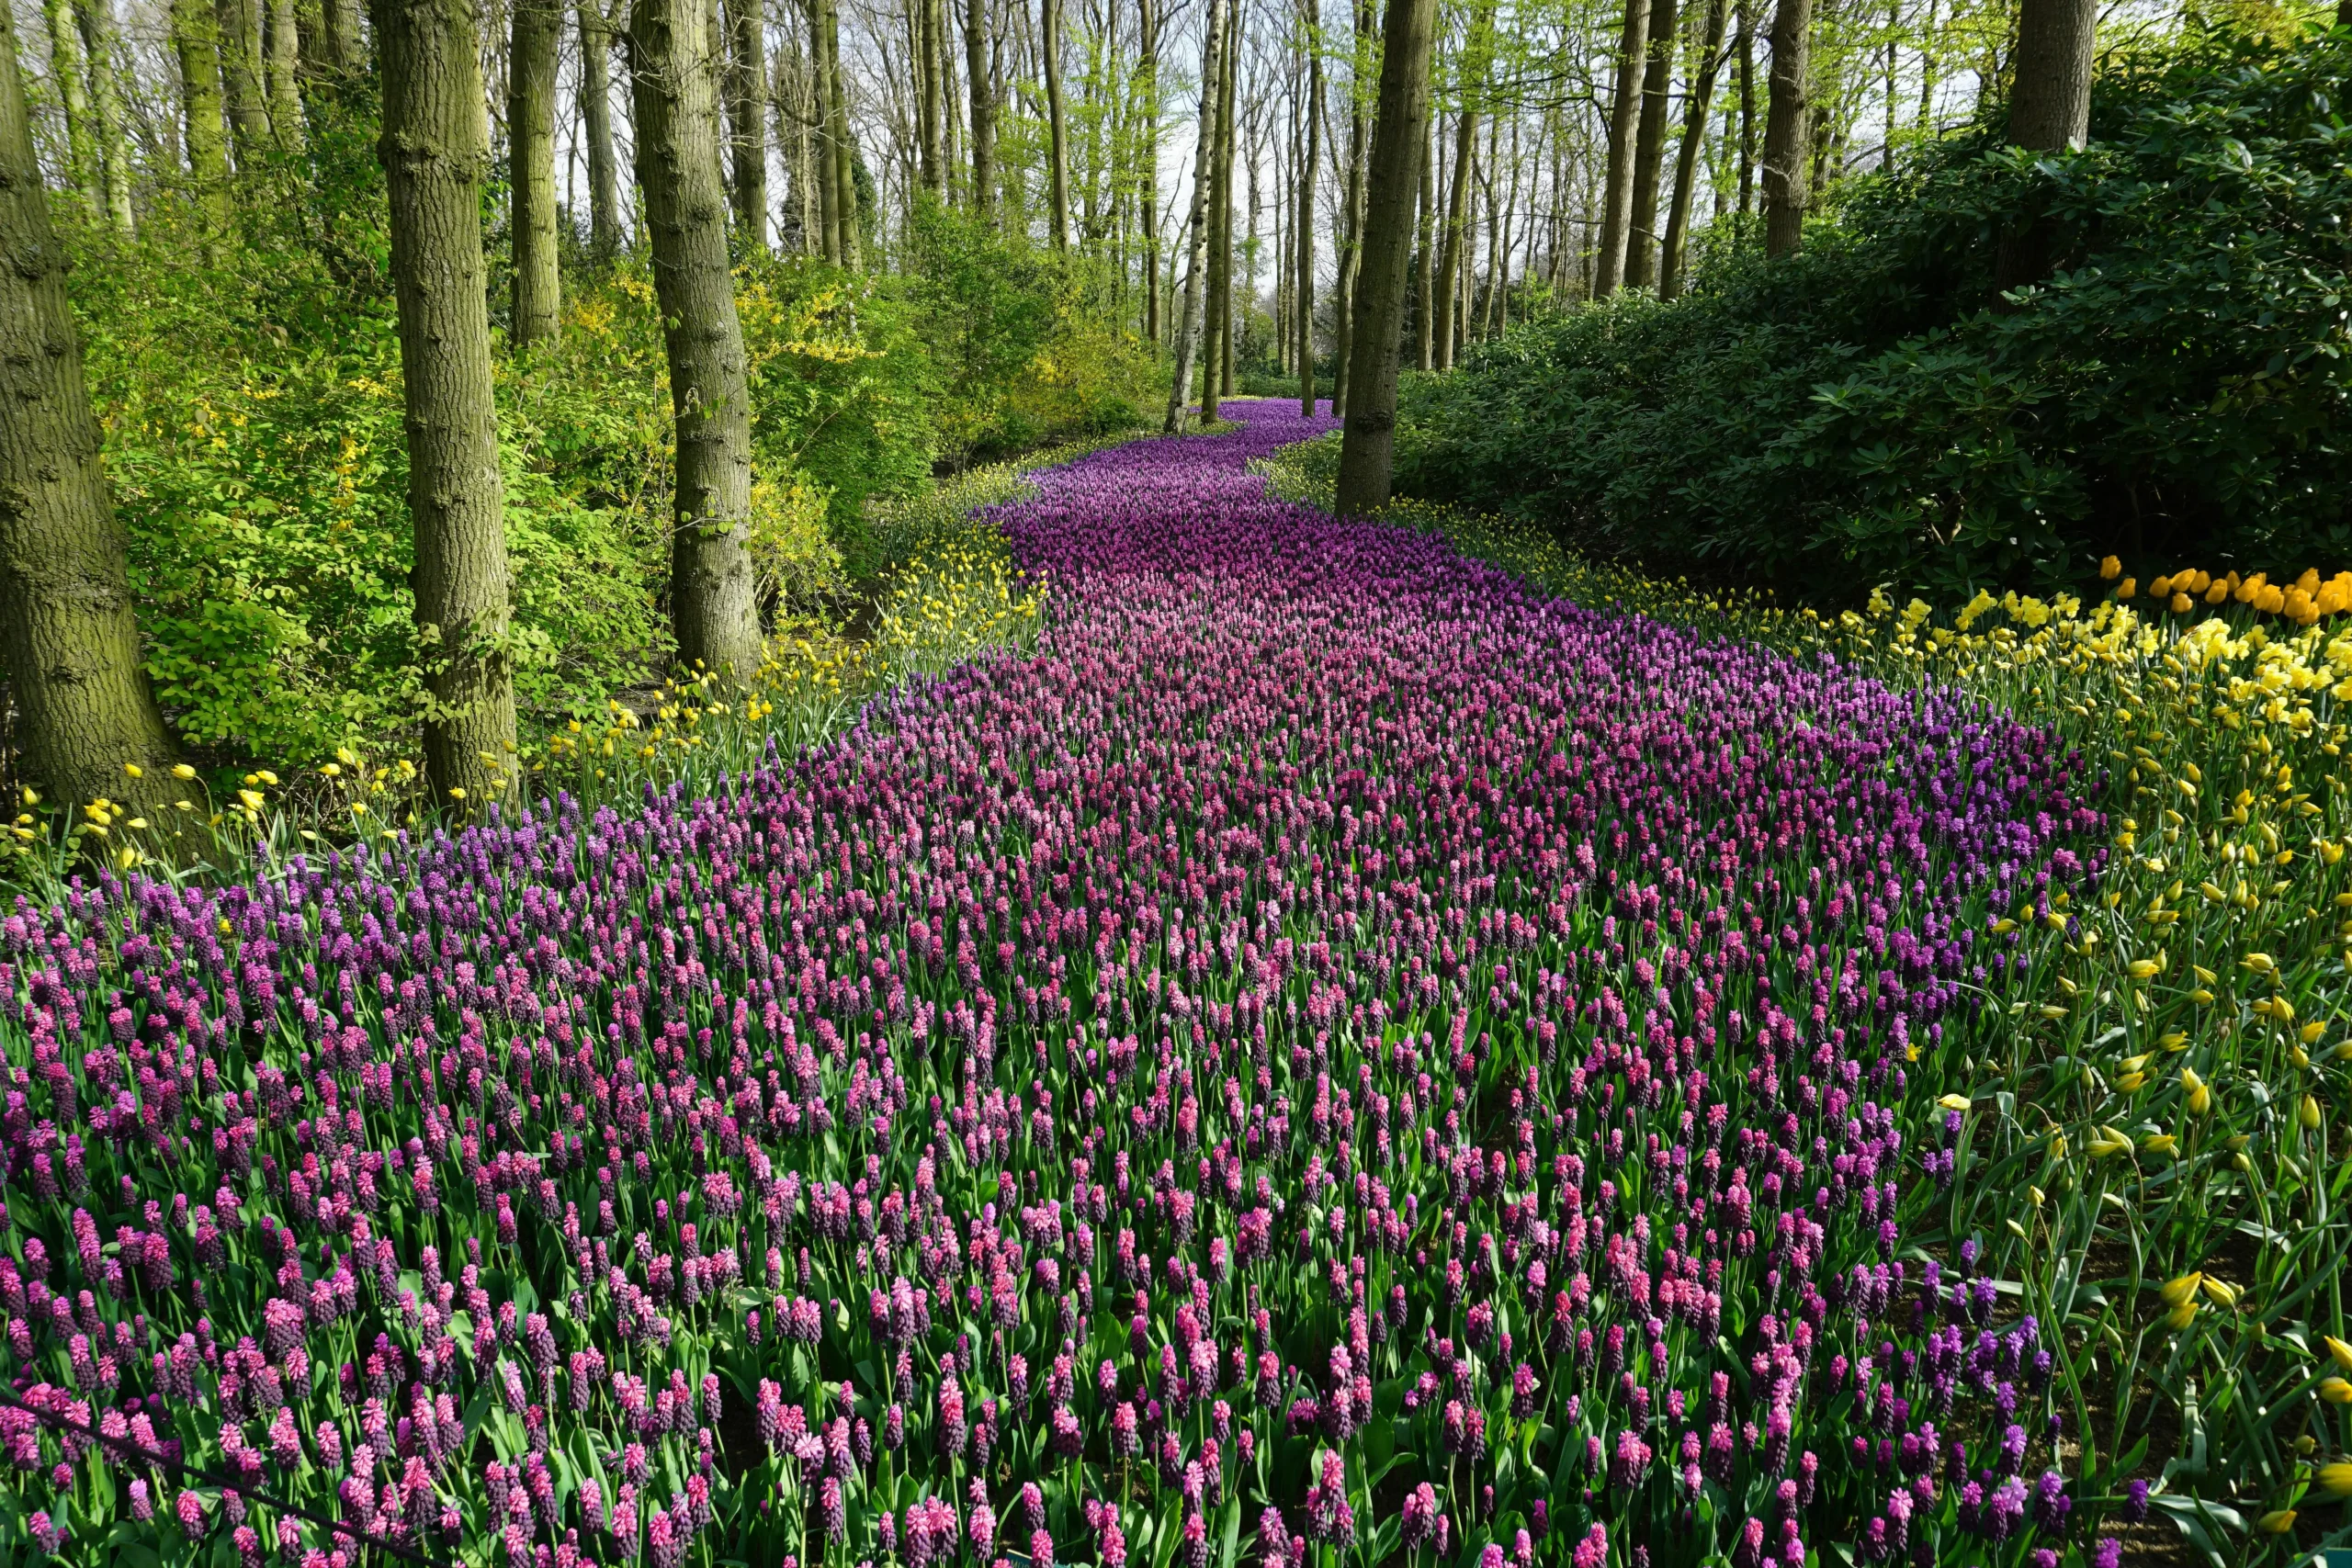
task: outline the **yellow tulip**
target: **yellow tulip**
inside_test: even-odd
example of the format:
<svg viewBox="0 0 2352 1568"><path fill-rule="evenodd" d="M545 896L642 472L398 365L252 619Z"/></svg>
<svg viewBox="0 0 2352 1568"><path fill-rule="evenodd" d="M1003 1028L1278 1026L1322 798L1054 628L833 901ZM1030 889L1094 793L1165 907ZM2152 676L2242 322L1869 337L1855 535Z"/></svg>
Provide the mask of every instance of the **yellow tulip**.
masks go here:
<svg viewBox="0 0 2352 1568"><path fill-rule="evenodd" d="M2319 1485L2332 1495L2339 1497L2352 1496L2352 1462L2340 1461L2319 1467L2316 1475Z"/></svg>
<svg viewBox="0 0 2352 1568"><path fill-rule="evenodd" d="M2237 1288L2211 1276L2206 1276L2200 1283L2205 1295L2217 1306L2227 1310L2234 1305L2241 1292Z"/></svg>
<svg viewBox="0 0 2352 1568"><path fill-rule="evenodd" d="M2177 1332L2184 1330L2193 1323L2199 1310L2199 1305L2194 1299L2182 1303L2172 1309L2165 1318L2166 1327Z"/></svg>
<svg viewBox="0 0 2352 1568"><path fill-rule="evenodd" d="M2292 1529L2298 1517L2297 1510L2290 1508L2275 1510L2265 1514L2256 1522L2256 1529L2262 1533L2273 1535L2284 1535Z"/></svg>
<svg viewBox="0 0 2352 1568"><path fill-rule="evenodd" d="M190 764L180 763L173 766L170 771L173 777L183 782L191 781L197 776L196 771Z"/></svg>
<svg viewBox="0 0 2352 1568"><path fill-rule="evenodd" d="M2104 1158L2127 1150L2131 1147L2128 1138L2109 1128L2098 1128L2094 1131L2088 1145L2089 1151L2094 1157Z"/></svg>
<svg viewBox="0 0 2352 1568"><path fill-rule="evenodd" d="M2322 1381L2318 1386L2318 1393L2324 1401L2340 1405L2352 1404L2352 1382L2336 1376L2329 1376Z"/></svg>
<svg viewBox="0 0 2352 1568"><path fill-rule="evenodd" d="M2167 1281L2160 1290L2160 1297L2169 1306L2177 1306L2192 1299L2197 1293L2205 1278L2201 1271L2192 1271Z"/></svg>
<svg viewBox="0 0 2352 1568"><path fill-rule="evenodd" d="M2193 1068L2183 1067L2179 1079L2187 1094L2187 1104L2190 1113L2202 1116L2211 1109L2211 1091Z"/></svg>
<svg viewBox="0 0 2352 1568"><path fill-rule="evenodd" d="M2143 1151L2169 1156L2176 1152L2178 1141L2176 1135L2171 1134L2151 1134L2141 1142Z"/></svg>
<svg viewBox="0 0 2352 1568"><path fill-rule="evenodd" d="M2333 1336L2323 1336L2323 1339L2333 1359L2340 1369L2348 1373L2352 1373L2352 1344Z"/></svg>
<svg viewBox="0 0 2352 1568"><path fill-rule="evenodd" d="M2118 557L2109 555L2102 558L2099 567L2099 576L2104 581L2113 581L2120 575L2121 565Z"/></svg>
<svg viewBox="0 0 2352 1568"><path fill-rule="evenodd" d="M2299 1122L2305 1131L2317 1132L2322 1125L2322 1111L2320 1104L2315 1096L2306 1093L2301 1100L2298 1113Z"/></svg>
<svg viewBox="0 0 2352 1568"><path fill-rule="evenodd" d="M1965 1111L1970 1109L1972 1102L1967 1097L1955 1093L1949 1093L1939 1098L1938 1104L1948 1111Z"/></svg>

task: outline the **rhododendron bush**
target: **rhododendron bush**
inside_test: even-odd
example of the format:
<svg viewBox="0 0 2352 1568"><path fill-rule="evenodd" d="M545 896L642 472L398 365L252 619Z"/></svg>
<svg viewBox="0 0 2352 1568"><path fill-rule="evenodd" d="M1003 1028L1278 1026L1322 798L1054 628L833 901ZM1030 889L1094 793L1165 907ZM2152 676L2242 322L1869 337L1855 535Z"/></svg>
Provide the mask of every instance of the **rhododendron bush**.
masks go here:
<svg viewBox="0 0 2352 1568"><path fill-rule="evenodd" d="M1960 1121L1905 1069L1951 1031L1993 1031L2018 903L2047 916L2096 885L2075 762L2047 737L1961 698L1555 600L1427 536L1273 502L1244 465L1330 423L1245 403L1238 433L1110 449L1053 472L996 520L1051 604L1039 644L878 698L847 733L697 799L674 791L623 814L548 798L447 837L316 857L241 886L107 879L0 923L0 1048L6 1051L6 1531L63 1559L355 1565L370 1544L467 1563L1319 1564L1814 1561L2109 1562L2035 1315L1977 1270L1978 1245L1938 1228Z"/></svg>

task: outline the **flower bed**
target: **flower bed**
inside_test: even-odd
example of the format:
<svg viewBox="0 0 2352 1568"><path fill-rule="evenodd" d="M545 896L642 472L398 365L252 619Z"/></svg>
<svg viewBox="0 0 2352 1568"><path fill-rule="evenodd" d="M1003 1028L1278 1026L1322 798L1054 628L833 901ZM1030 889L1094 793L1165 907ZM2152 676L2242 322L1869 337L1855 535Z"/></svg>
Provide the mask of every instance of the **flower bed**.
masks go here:
<svg viewBox="0 0 2352 1568"><path fill-rule="evenodd" d="M1802 1561L1834 1541L1868 1559L2101 1560L2043 1323L1945 1220L1971 1100L1935 1104L1917 1060L1996 1038L2023 951L2010 912L2066 923L2101 886L2081 766L2059 742L1964 695L1558 601L1432 538L1272 501L1245 465L1323 424L1247 404L1238 432L1084 457L995 518L1052 598L1037 644L899 689L799 760L626 812L548 800L455 835L322 857L213 893L130 877L0 920L8 1347L6 1530L77 1562L139 1546L172 1561L334 1551L324 1520L439 1561L576 1562L1261 1562Z"/></svg>

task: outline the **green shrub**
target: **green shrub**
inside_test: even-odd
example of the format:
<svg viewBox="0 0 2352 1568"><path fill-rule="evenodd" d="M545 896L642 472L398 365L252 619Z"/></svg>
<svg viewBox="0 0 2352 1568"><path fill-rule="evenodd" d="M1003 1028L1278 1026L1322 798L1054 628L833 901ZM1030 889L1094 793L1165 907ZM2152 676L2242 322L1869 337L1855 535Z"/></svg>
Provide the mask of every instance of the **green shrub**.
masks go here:
<svg viewBox="0 0 2352 1568"><path fill-rule="evenodd" d="M1842 597L1883 581L1963 597L1981 585L2046 591L2080 581L2109 552L2146 576L2186 563L2298 566L2352 553L2346 423L2343 142L2352 38L2341 31L2274 39L2222 31L2109 62L2095 86L2092 143L2079 153L2032 160L1983 127L1928 147L1905 173L1857 182L1835 220L1814 225L1799 255L1769 263L1748 252L1711 257L1692 295L1667 305L1636 296L1517 328L1450 377L1408 378L1398 476L1407 490L1555 523L1588 552ZM2055 264L2039 284L2002 299L1993 272L2003 243L2023 234Z"/></svg>

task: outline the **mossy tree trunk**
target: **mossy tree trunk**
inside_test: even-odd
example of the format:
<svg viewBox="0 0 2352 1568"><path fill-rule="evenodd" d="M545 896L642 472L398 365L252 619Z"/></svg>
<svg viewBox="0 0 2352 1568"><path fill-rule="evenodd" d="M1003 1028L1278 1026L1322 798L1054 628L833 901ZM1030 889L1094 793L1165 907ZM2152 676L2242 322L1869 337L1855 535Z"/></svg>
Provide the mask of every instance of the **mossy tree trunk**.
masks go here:
<svg viewBox="0 0 2352 1568"><path fill-rule="evenodd" d="M190 177L200 207L215 232L227 229L232 217L217 17L209 0L173 0L171 14L172 42L178 63L185 118L185 143Z"/></svg>
<svg viewBox="0 0 2352 1568"><path fill-rule="evenodd" d="M746 358L730 274L715 63L702 50L705 0L636 0L629 32L639 185L645 196L657 293L662 316L676 430L676 479L671 598L681 663L746 682L760 666L763 649L748 544L752 467Z"/></svg>
<svg viewBox="0 0 2352 1568"><path fill-rule="evenodd" d="M244 172L257 161L271 132L260 71L260 15L258 0L214 0L220 78L240 174Z"/></svg>
<svg viewBox="0 0 2352 1568"><path fill-rule="evenodd" d="M1675 53L1679 41L1676 35L1679 19L1677 0L1652 0L1640 114L1636 132L1631 210L1626 233L1627 254L1624 281L1629 288L1650 288L1657 282L1657 212Z"/></svg>
<svg viewBox="0 0 2352 1568"><path fill-rule="evenodd" d="M21 714L24 769L60 802L160 799L174 759L172 744L143 671L127 567L125 536L113 509L101 460L100 435L84 378L79 335L65 297L63 252L51 226L48 200L32 141L11 10L0 6L0 652ZM143 770L143 781L125 773L127 762Z"/></svg>
<svg viewBox="0 0 2352 1568"><path fill-rule="evenodd" d="M988 0L967 0L965 32L970 124L970 144L973 211L984 220L992 220L996 209L996 138L990 59L990 35Z"/></svg>
<svg viewBox="0 0 2352 1568"><path fill-rule="evenodd" d="M1042 40L1043 68L1048 115L1048 176L1052 241L1057 249L1066 248L1069 240L1069 216L1067 136L1062 78L1060 12L1060 0L1042 0Z"/></svg>
<svg viewBox="0 0 2352 1568"><path fill-rule="evenodd" d="M1761 163L1767 254L1776 256L1793 253L1800 245L1807 204L1811 118L1809 65L1813 0L1778 0L1770 29L1770 96Z"/></svg>
<svg viewBox="0 0 2352 1568"><path fill-rule="evenodd" d="M618 253L625 243L610 96L611 28L601 0L577 0L575 12L581 47L581 105L586 144L592 249L598 261L608 260Z"/></svg>
<svg viewBox="0 0 2352 1568"><path fill-rule="evenodd" d="M1320 39L1314 0L1300 0L1298 22L1307 52L1307 87L1302 132L1301 176L1296 216L1296 276L1294 311L1300 377L1302 417L1312 417L1316 412L1317 382L1314 346L1315 254L1315 182L1321 154L1319 124L1326 109Z"/></svg>
<svg viewBox="0 0 2352 1568"><path fill-rule="evenodd" d="M735 228L747 252L767 251L767 184L765 0L730 0L728 20L730 54L728 71L729 141Z"/></svg>
<svg viewBox="0 0 2352 1568"><path fill-rule="evenodd" d="M1677 162L1675 181L1662 247L1657 284L1661 299L1672 299L1681 291L1689 223L1702 144L1707 131L1719 71L1727 17L1726 0L1710 0L1701 52L1699 71L1685 114L1685 123Z"/></svg>
<svg viewBox="0 0 2352 1568"><path fill-rule="evenodd" d="M1176 327L1175 356L1170 395L1163 428L1170 434L1181 432L1186 424L1193 368L1200 344L1209 231L1209 207L1214 177L1214 136L1222 73L1226 0L1208 0L1208 15L1204 28L1200 109L1190 211L1185 228L1186 272Z"/></svg>
<svg viewBox="0 0 2352 1568"><path fill-rule="evenodd" d="M554 130L559 50L563 16L560 0L514 0L508 64L508 137L512 280L510 344L517 354L555 340L560 331L560 297Z"/></svg>
<svg viewBox="0 0 2352 1568"><path fill-rule="evenodd" d="M1334 505L1340 515L1364 515L1385 503L1390 496L1396 400L1402 344L1402 317L1420 157L1427 138L1430 62L1438 0L1390 0L1385 25L1378 104L1368 162L1366 210L1359 249L1354 366Z"/></svg>
<svg viewBox="0 0 2352 1568"><path fill-rule="evenodd" d="M300 57L296 0L266 0L266 78L272 130L282 147L297 151L305 144L305 127L299 85Z"/></svg>
<svg viewBox="0 0 2352 1568"><path fill-rule="evenodd" d="M424 728L427 773L436 799L472 810L513 774L515 721L508 651L509 585L481 224L480 177L488 154L474 15L469 0L374 0L373 16L383 85L379 156L388 176L392 265L404 386L410 506L414 534L413 615L425 649L430 711Z"/></svg>
<svg viewBox="0 0 2352 1568"><path fill-rule="evenodd" d="M1609 126L1608 151L1600 229L1592 293L1597 299L1615 293L1624 281L1633 201L1634 158L1645 68L1650 0L1625 0Z"/></svg>
<svg viewBox="0 0 2352 1568"><path fill-rule="evenodd" d="M46 0L43 8L51 51L51 73L66 129L67 178L87 214L95 217L103 208L104 193L98 168L82 45L72 18L68 0Z"/></svg>
<svg viewBox="0 0 2352 1568"><path fill-rule="evenodd" d="M78 0L76 17L88 63L92 126L100 159L105 209L109 220L120 233L130 234L136 226L130 190L130 149L117 73L120 59L111 0Z"/></svg>

